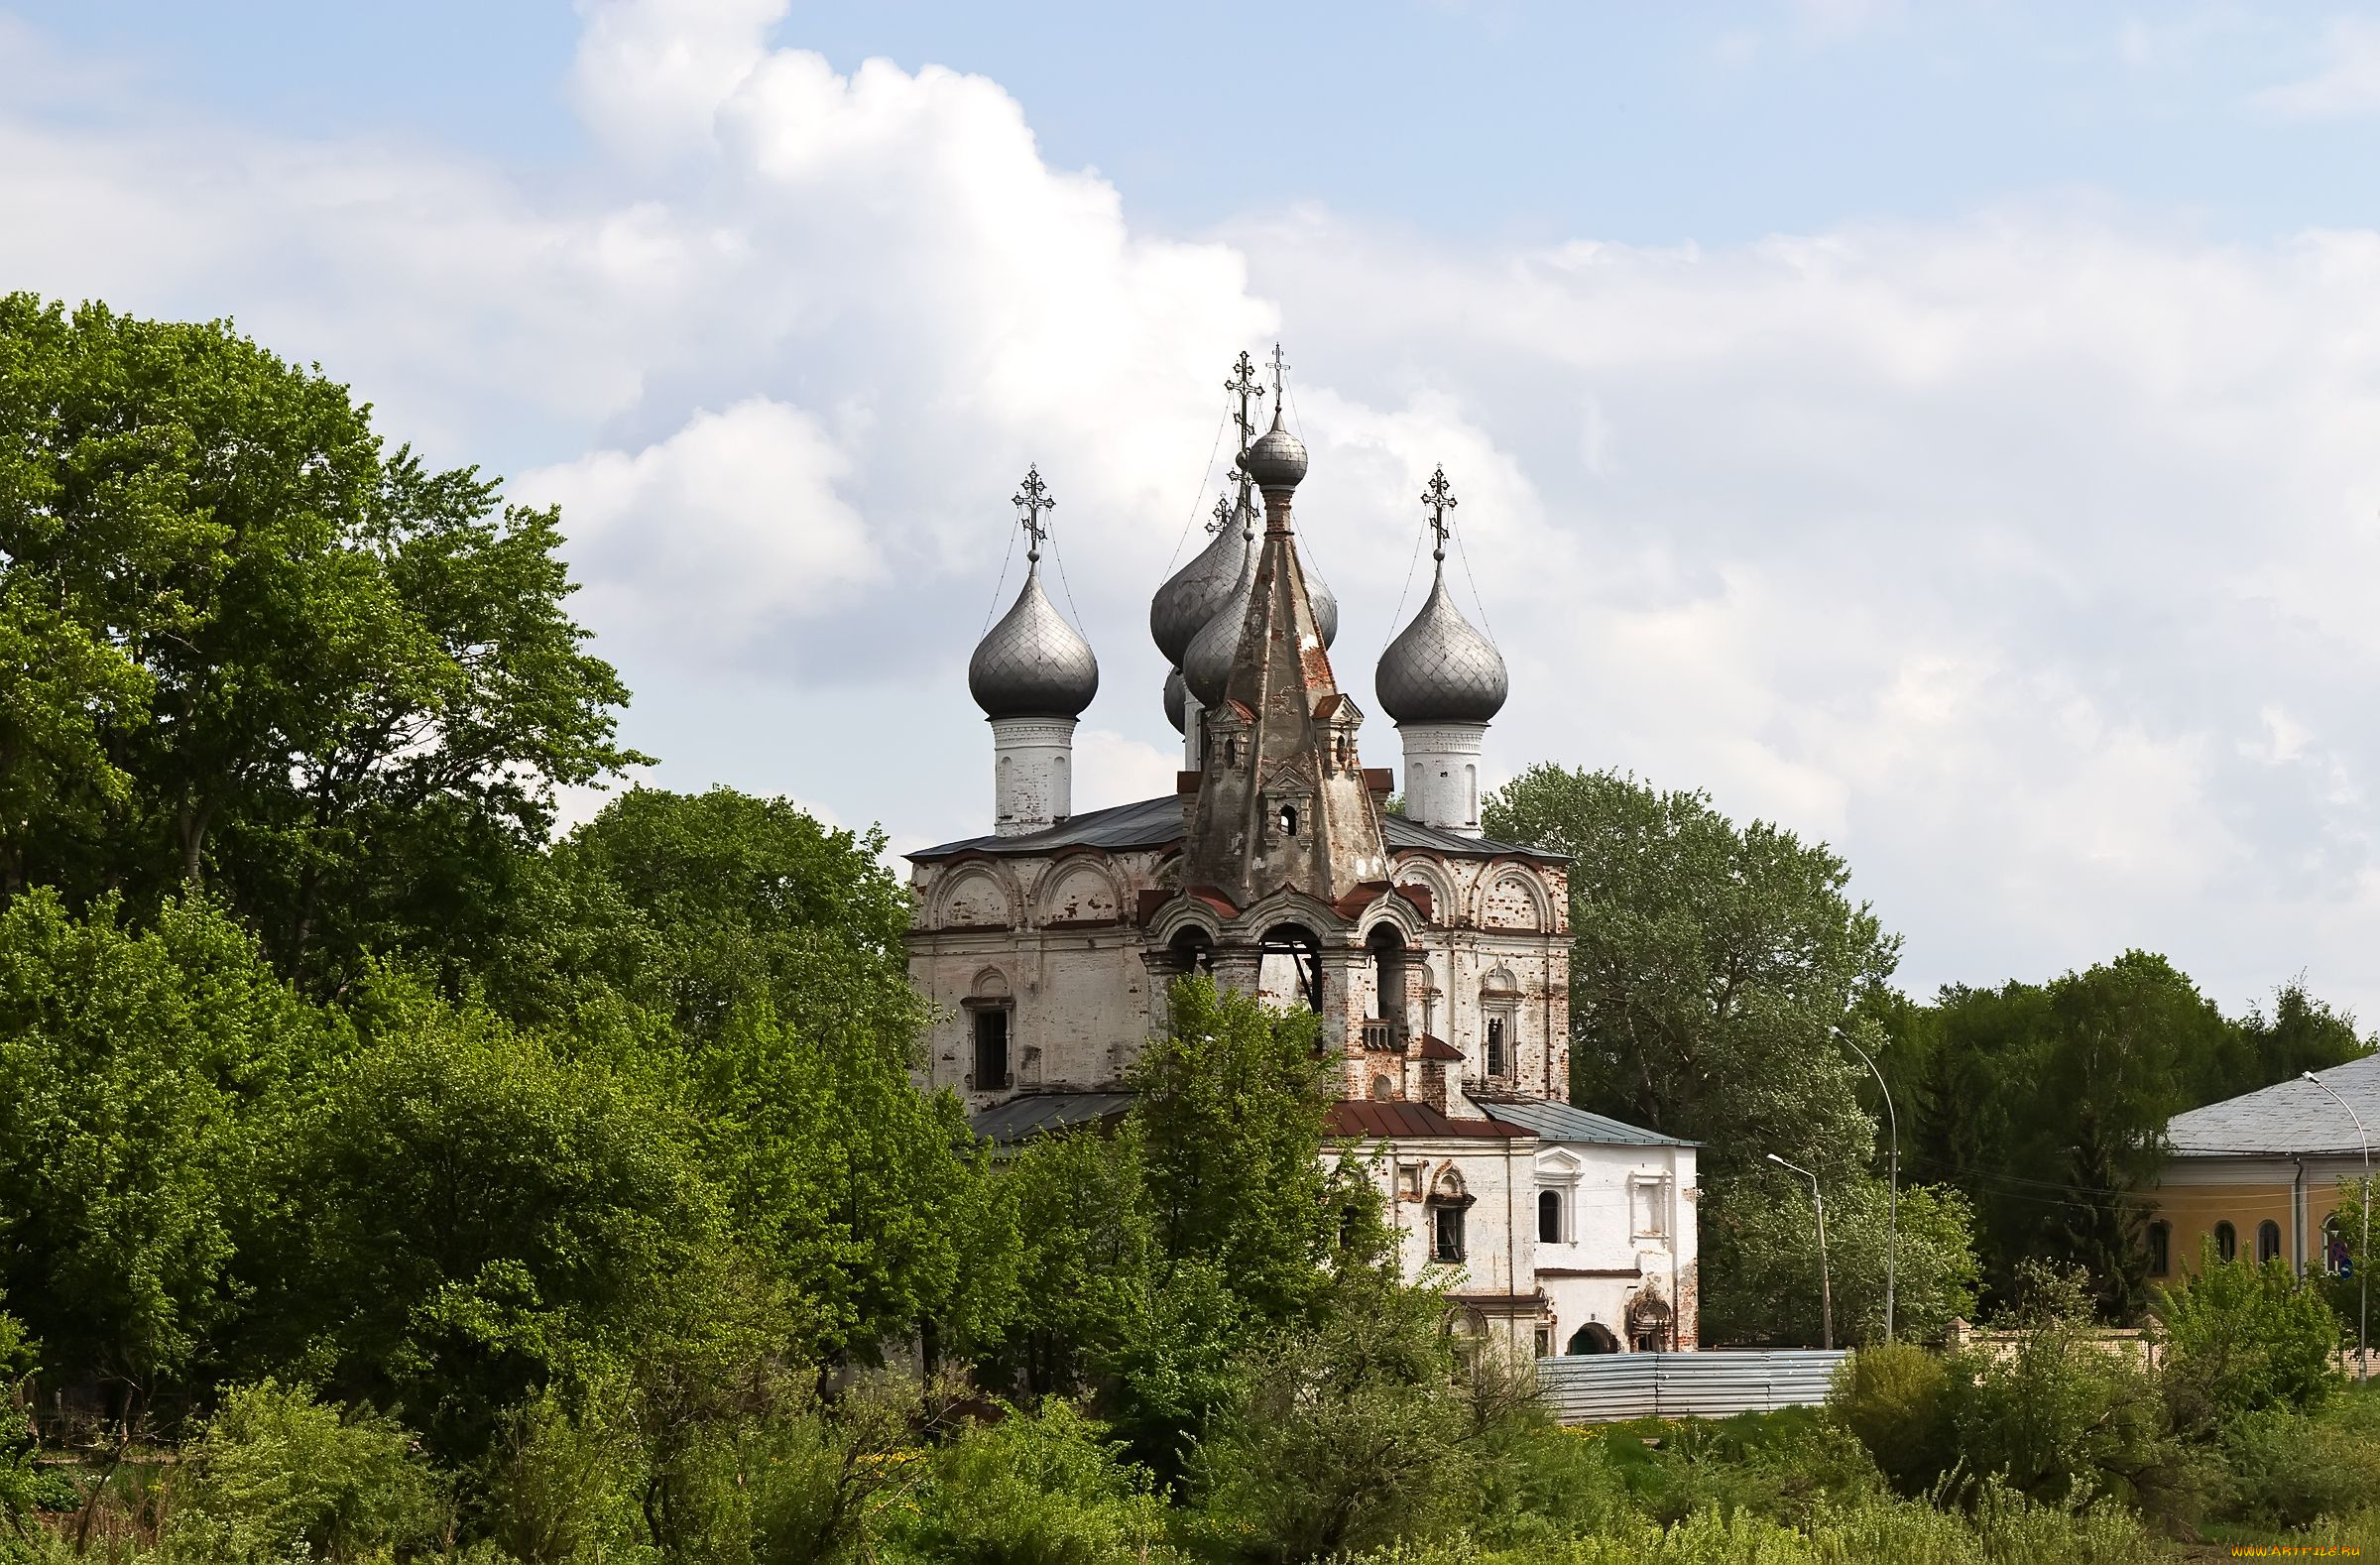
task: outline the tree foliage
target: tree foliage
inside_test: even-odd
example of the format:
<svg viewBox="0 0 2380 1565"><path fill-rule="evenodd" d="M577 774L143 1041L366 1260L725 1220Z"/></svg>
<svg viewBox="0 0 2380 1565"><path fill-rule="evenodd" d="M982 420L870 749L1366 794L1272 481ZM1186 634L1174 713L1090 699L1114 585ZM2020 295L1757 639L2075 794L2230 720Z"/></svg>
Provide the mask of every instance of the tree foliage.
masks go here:
<svg viewBox="0 0 2380 1565"><path fill-rule="evenodd" d="M502 506L496 486L469 469L433 473L405 447L389 453L343 386L277 358L223 324L158 323L12 295L0 302L0 896L50 883L77 902L115 888L146 909L181 888L213 887L253 925L284 971L327 984L349 976L366 951L412 945L450 950L476 936L488 891L544 835L555 786L593 781L637 758L614 741L615 711L628 694L561 608L569 591L554 512Z"/></svg>

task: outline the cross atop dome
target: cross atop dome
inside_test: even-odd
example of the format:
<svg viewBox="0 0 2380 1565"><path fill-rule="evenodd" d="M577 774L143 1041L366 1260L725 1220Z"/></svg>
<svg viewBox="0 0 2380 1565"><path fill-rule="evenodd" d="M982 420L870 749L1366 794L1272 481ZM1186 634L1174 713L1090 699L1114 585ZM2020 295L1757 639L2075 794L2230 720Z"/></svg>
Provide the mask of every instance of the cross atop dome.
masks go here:
<svg viewBox="0 0 2380 1565"><path fill-rule="evenodd" d="M1458 505L1441 464L1436 470L1420 499L1430 514L1428 524L1435 538L1434 559L1442 562L1445 556L1445 542L1452 529L1444 514Z"/></svg>
<svg viewBox="0 0 2380 1565"><path fill-rule="evenodd" d="M1018 522L1028 539L1028 560L1037 562L1041 545L1050 530L1041 520L1041 513L1055 508L1056 501L1047 491L1035 464L1028 467L1028 472L1011 503L1019 510Z"/></svg>

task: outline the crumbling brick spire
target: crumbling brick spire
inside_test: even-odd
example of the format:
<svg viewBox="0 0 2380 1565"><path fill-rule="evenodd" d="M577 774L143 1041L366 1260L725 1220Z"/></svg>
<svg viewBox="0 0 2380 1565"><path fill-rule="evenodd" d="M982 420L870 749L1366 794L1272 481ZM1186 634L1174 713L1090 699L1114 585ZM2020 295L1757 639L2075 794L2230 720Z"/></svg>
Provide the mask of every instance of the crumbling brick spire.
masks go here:
<svg viewBox="0 0 2380 1565"><path fill-rule="evenodd" d="M1359 887L1385 881L1388 870L1378 802L1370 790L1356 745L1363 714L1336 682L1296 544L1290 502L1308 466L1305 447L1283 422L1277 347L1272 427L1241 453L1240 468L1262 492L1266 522L1237 648L1221 696L1207 714L1198 789L1188 820L1184 884L1214 886L1242 905L1286 887L1334 903Z"/></svg>

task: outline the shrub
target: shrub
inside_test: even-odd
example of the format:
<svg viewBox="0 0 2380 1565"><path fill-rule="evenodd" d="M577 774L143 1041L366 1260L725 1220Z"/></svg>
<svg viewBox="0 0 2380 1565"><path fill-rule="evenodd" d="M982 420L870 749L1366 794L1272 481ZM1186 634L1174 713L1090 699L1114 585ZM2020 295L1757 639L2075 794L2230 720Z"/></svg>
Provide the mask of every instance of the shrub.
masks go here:
<svg viewBox="0 0 2380 1565"><path fill-rule="evenodd" d="M214 1565L285 1559L301 1554L337 1561L362 1559L379 1550L416 1543L434 1535L445 1513L428 1468L416 1451L411 1435L391 1419L364 1412L346 1414L316 1401L305 1389L269 1381L230 1390L197 1439L186 1448L174 1487L175 1506L163 1540L170 1557Z"/></svg>
<svg viewBox="0 0 2380 1565"><path fill-rule="evenodd" d="M2162 1379L2179 1428L2205 1431L2249 1412L2273 1408L2309 1409L2321 1401L2338 1382L2331 1361L2341 1339L2340 1322L2319 1290L2300 1281L2278 1258L2259 1266L2242 1260L2223 1262L2209 1240L2202 1242L2198 1274L2175 1286L2157 1290L2157 1309L2168 1346Z"/></svg>
<svg viewBox="0 0 2380 1565"><path fill-rule="evenodd" d="M1838 1368L1828 1404L1832 1416L1860 1440L1883 1473L1903 1496L1923 1495L1934 1486L1953 1461L1946 1390L1950 1376L1940 1357L1913 1344L1897 1342L1857 1350Z"/></svg>
<svg viewBox="0 0 2380 1565"><path fill-rule="evenodd" d="M1120 1444L1068 1402L1052 1399L1031 1415L1013 1412L998 1423L973 1425L933 1457L933 1483L912 1518L894 1528L897 1539L925 1558L954 1565L1099 1565L1141 1560L1165 1532L1165 1506L1145 1469L1119 1460Z"/></svg>
<svg viewBox="0 0 2380 1565"><path fill-rule="evenodd" d="M2271 1408L2243 1414L2224 1430L2220 1449L2234 1487L2231 1508L2238 1517L2270 1527L2303 1528L2322 1518L2343 1516L2380 1492L2380 1401L2360 1396L2342 1399L2314 1417Z"/></svg>
<svg viewBox="0 0 2380 1565"><path fill-rule="evenodd" d="M2082 1505L2106 1495L2163 1516L2184 1516L2196 1507L2189 1464L2173 1437L2156 1380L2132 1358L2103 1351L2082 1321L2069 1316L2044 1320L2019 1334L2007 1350L1972 1349L1951 1360L1946 1395L1958 1450L1970 1473L1997 1476L2028 1498L2053 1504Z"/></svg>

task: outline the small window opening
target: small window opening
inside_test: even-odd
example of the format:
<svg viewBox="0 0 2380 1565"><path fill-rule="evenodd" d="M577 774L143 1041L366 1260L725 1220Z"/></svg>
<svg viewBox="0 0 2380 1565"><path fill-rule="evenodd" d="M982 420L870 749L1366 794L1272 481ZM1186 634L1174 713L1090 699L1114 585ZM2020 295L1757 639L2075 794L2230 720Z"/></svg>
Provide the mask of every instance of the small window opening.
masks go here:
<svg viewBox="0 0 2380 1565"><path fill-rule="evenodd" d="M1225 763L1227 767L1236 766L1238 757L1236 739L1227 739L1225 750Z"/></svg>
<svg viewBox="0 0 2380 1565"><path fill-rule="evenodd" d="M2260 1224L2257 1237L2258 1260L2260 1264L2278 1259L2281 1254L2281 1231L2277 1222L2268 1220Z"/></svg>
<svg viewBox="0 0 2380 1565"><path fill-rule="evenodd" d="M2168 1222L2161 1220L2150 1224L2147 1231L2148 1269L2151 1275L2164 1276L2170 1271L2171 1228Z"/></svg>
<svg viewBox="0 0 2380 1565"><path fill-rule="evenodd" d="M1463 1262L1465 1253L1465 1211L1459 1206L1446 1205L1434 1208L1433 1239L1433 1262L1450 1264Z"/></svg>
<svg viewBox="0 0 2380 1565"><path fill-rule="evenodd" d="M1487 1023L1486 1070L1489 1077L1503 1077L1509 1073L1504 1018L1489 1018Z"/></svg>
<svg viewBox="0 0 2380 1565"><path fill-rule="evenodd" d="M1284 835L1293 837L1297 834L1298 824L1298 812L1294 806L1283 806L1279 813L1280 829Z"/></svg>
<svg viewBox="0 0 2380 1565"><path fill-rule="evenodd" d="M1542 1244L1558 1244L1562 1242L1562 1199L1559 1191L1547 1190L1540 1193L1538 1200L1538 1241Z"/></svg>
<svg viewBox="0 0 2380 1565"><path fill-rule="evenodd" d="M974 1071L971 1084L974 1090L984 1092L1005 1090L1010 1086L1009 1012L1005 1007L980 1007L974 1011Z"/></svg>
<svg viewBox="0 0 2380 1565"><path fill-rule="evenodd" d="M2226 1220L2215 1224L2213 1235L2218 1259L2226 1263L2235 1260L2237 1255L2237 1239L2235 1227Z"/></svg>

